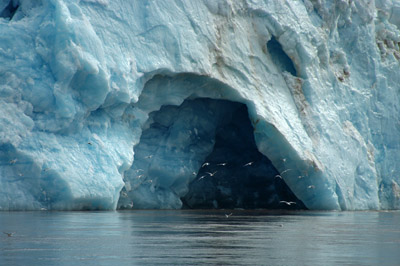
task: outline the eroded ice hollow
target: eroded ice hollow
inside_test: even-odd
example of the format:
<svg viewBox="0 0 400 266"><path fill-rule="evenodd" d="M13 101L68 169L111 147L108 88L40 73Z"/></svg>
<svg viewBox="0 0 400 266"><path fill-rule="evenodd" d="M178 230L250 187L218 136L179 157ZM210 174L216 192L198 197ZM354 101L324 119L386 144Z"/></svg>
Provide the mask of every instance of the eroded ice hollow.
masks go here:
<svg viewBox="0 0 400 266"><path fill-rule="evenodd" d="M215 80L188 74L174 77L156 76L146 86L136 106L146 112L151 111L145 120L140 141L134 148L135 155L133 165L124 175L125 186L121 192L118 207L122 209L131 208L165 208L169 209L188 208L234 208L253 209L257 208L276 209L305 209L304 204L293 193L283 180L281 175L266 156L259 152L254 139L254 130L246 104L226 99L235 99L231 89ZM161 106L157 111L145 110L149 106Z"/></svg>

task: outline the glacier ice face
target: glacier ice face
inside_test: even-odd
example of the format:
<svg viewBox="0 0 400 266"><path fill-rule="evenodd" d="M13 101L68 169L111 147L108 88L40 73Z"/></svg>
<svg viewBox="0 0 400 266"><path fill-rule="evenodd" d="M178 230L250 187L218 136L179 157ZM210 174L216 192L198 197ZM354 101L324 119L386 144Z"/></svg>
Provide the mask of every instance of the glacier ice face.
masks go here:
<svg viewBox="0 0 400 266"><path fill-rule="evenodd" d="M345 210L372 209L399 209L400 191L398 100L400 45L400 3L389 0L363 1L288 1L254 0L153 1L59 0L44 1L0 0L0 210L154 208L283 208L291 200L299 208Z"/></svg>

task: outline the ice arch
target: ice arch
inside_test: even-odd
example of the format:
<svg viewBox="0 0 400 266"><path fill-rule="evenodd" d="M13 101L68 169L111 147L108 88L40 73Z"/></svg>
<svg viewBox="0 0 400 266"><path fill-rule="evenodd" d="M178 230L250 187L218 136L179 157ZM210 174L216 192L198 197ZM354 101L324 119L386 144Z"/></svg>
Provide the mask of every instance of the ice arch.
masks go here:
<svg viewBox="0 0 400 266"><path fill-rule="evenodd" d="M125 186L122 191L118 207L123 208L290 208L305 208L304 204L295 195L282 179L280 174L268 158L258 150L254 137L254 127L259 121L250 121L248 107L252 104L246 101L231 88L214 79L191 74L181 74L173 76L156 75L146 83L138 102L134 106L137 117L141 122L142 130L140 141L134 148L135 156L133 166L124 173ZM289 206L284 202L296 202Z"/></svg>

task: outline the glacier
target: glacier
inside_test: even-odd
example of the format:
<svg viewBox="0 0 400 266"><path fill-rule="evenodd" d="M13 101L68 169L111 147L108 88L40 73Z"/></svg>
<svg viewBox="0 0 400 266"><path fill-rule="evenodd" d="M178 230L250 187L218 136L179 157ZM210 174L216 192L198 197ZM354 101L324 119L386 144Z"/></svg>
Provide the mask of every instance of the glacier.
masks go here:
<svg viewBox="0 0 400 266"><path fill-rule="evenodd" d="M363 0L345 1L312 0L294 1L257 0L148 1L92 0L0 0L0 210L88 210L208 208L278 208L340 210L400 209L400 131L399 112L400 66L400 0Z"/></svg>

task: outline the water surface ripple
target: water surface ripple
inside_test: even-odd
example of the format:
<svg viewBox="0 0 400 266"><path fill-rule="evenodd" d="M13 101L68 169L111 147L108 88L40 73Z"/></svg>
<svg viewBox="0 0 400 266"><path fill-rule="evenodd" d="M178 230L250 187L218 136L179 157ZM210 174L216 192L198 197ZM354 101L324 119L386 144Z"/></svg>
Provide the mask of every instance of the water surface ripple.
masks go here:
<svg viewBox="0 0 400 266"><path fill-rule="evenodd" d="M2 233L0 237L0 265L234 265L400 265L400 212L319 212L303 211L299 212L222 210L218 211L192 211L188 210L170 211L155 211L83 212L0 212L0 231L15 233L10 237Z"/></svg>

